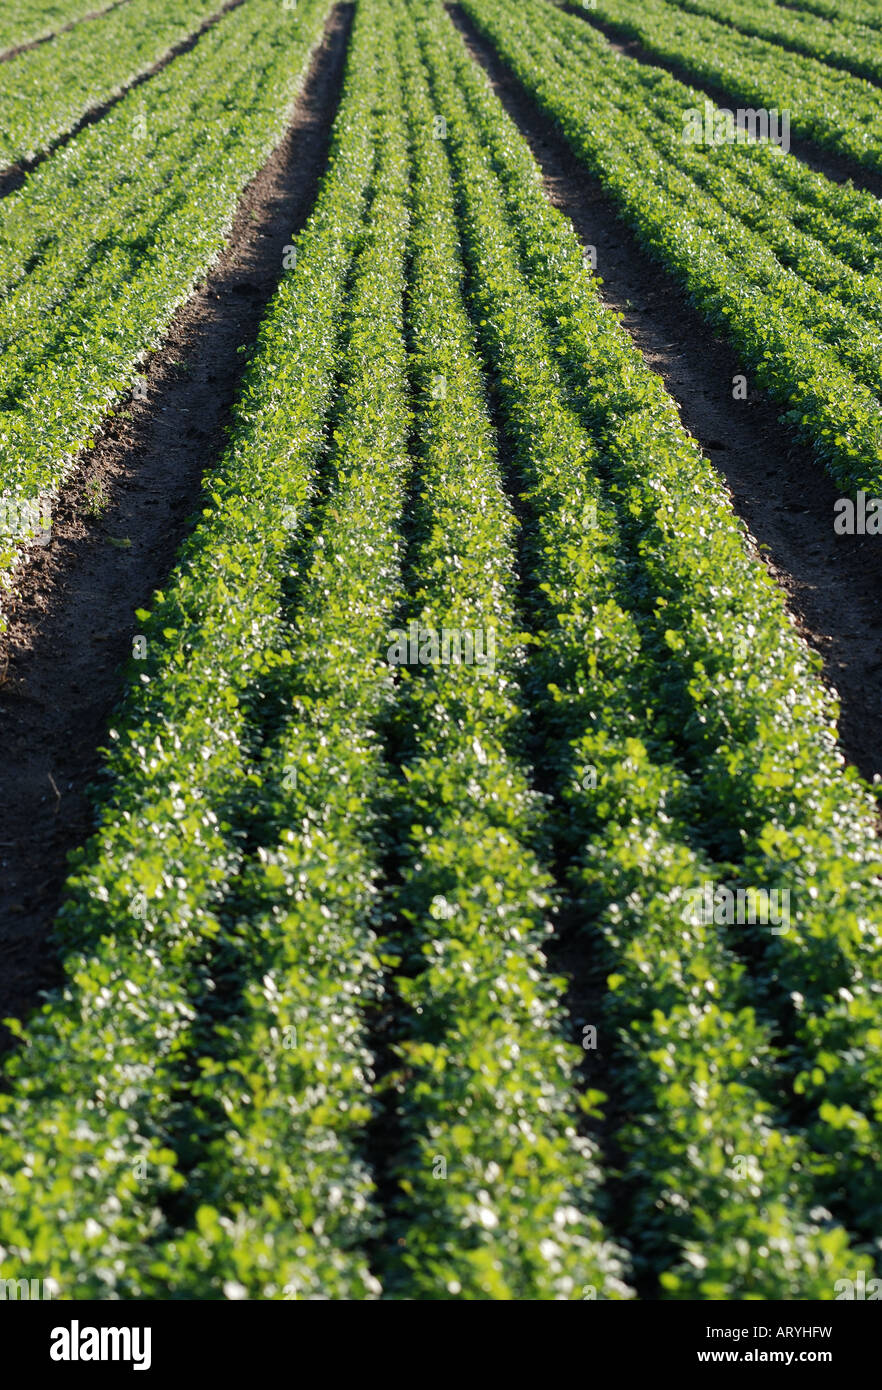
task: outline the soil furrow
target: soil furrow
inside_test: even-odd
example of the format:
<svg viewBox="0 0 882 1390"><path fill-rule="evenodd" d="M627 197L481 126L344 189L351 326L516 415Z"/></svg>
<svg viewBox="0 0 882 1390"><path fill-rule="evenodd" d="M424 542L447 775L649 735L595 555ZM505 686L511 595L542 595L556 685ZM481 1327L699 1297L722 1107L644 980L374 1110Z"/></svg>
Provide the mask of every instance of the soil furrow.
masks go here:
<svg viewBox="0 0 882 1390"><path fill-rule="evenodd" d="M89 108L70 129L51 142L46 149L28 159L6 167L0 171L0 199L8 196L21 187L28 175L54 154L65 147L85 129L99 121L130 93L154 77L178 57L191 50L206 31L214 26L229 12L239 7L245 0L224 0L223 4L188 36L177 43L162 57L102 103Z"/></svg>
<svg viewBox="0 0 882 1390"><path fill-rule="evenodd" d="M30 549L8 603L9 627L0 642L0 1017L25 1015L42 990L60 983L60 968L47 939L63 891L67 853L86 839L93 823L87 788L99 771L107 721L121 691L121 663L132 654L136 607L149 606L151 594L165 581L179 546L202 502L201 480L219 460L244 364L241 349L253 343L266 306L283 273L283 248L308 219L327 160L331 128L341 89L353 6L339 3L332 12L286 136L241 199L227 248L204 282L176 315L162 347L144 368L140 397L106 423L95 447L84 456L54 505L50 544Z"/></svg>
<svg viewBox="0 0 882 1390"><path fill-rule="evenodd" d="M699 314L673 278L641 249L634 235L618 217L615 206L537 104L460 11L452 7L451 14L539 163L549 199L569 217L585 247L595 247L603 302L622 316L624 326L679 406L682 421L726 480L735 509L744 518L757 551L787 595L789 607L803 636L822 655L826 680L838 691L841 702L840 740L845 754L868 779L882 772L882 754L873 728L882 708L882 549L874 536L838 536L833 532L834 502L839 494L821 466L778 418L778 409L751 385L751 374ZM733 377L744 374L748 381L748 399L733 400Z"/></svg>

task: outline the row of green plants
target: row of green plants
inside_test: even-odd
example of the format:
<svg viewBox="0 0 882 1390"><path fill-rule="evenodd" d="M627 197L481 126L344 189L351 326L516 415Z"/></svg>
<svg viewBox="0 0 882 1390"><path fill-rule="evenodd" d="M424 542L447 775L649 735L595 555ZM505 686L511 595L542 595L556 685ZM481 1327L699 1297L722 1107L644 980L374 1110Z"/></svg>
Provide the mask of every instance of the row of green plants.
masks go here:
<svg viewBox="0 0 882 1390"><path fill-rule="evenodd" d="M359 16L327 174L317 208L298 240L298 270L284 281L263 326L245 381L229 451L210 483L210 502L165 591L141 614L144 660L133 661L111 739L96 835L78 856L57 926L56 947L66 960L67 984L32 1020L8 1071L12 1092L0 1098L0 1247L4 1277L32 1264L56 1282L60 1298L154 1296L186 1279L218 1297L285 1296L288 1275L365 1289L364 1262L337 1254L320 1235L334 1205L335 1182L319 1183L293 1258L289 1244L301 1146L279 1132L303 1114L311 1180L324 1160L328 1180L348 1168L346 1220L364 1209L364 1179L343 1150L347 1107L362 1122L367 1072L359 1036L346 1017L364 977L379 976L363 926L325 960L327 1010L319 1009L316 941L284 930L301 888L287 892L284 840L300 831L304 876L310 856L310 814L316 821L314 873L353 881L358 904L370 890L369 873L354 853L331 855L319 836L328 783L349 794L338 763L323 756L320 706L306 687L301 698L318 726L299 766L286 742L298 736L291 691L296 659L291 586L326 539L306 540L305 522L321 500L345 304L379 137L372 16L367 6ZM288 1171L289 1187L267 1197L240 1193L243 1180L259 1185L268 1152ZM236 1131L245 1084L227 1031L241 1027L241 1063L263 1112ZM306 981L286 970L285 945L307 952ZM241 953L263 953L265 969L240 982ZM336 1113L313 1098L314 1084L339 1090ZM334 933L335 920L314 904L311 927ZM261 873L275 902L246 900ZM358 750L344 742L346 764L360 776ZM319 796L306 807L311 775L319 778ZM215 1113L203 1115L208 1088L218 1099ZM250 1228L233 1208L239 1200L252 1214ZM312 663L323 664L322 643L312 642ZM264 1239L260 1224L275 1213L275 1226ZM329 535L326 570L337 568Z"/></svg>
<svg viewBox="0 0 882 1390"><path fill-rule="evenodd" d="M522 773L497 742L520 722L510 675L460 667L400 698L398 721L383 709L395 693L385 640L404 603L398 589L408 457L403 305L407 162L392 14L387 6L361 5L329 179L250 367L233 445L213 489L214 505L152 614L140 614L147 650L118 723L100 832L83 852L58 929L74 979L35 1019L9 1072L15 1095L2 1106L3 1270L21 1269L34 1250L62 1297L372 1297L380 1290L364 1259L376 1218L363 1150L373 1070L365 1033L364 1008L382 997L381 962L398 969L402 945L383 957L372 926L399 913L424 927L407 942L424 969L406 981L409 1023L399 1049L413 1161L403 1164L395 1227L406 1233L380 1261L394 1295L583 1297L587 1280L600 1296L628 1296L620 1259L590 1209L596 1175L568 1110L575 1049L562 1042L554 986L542 977L545 885L524 841L537 810ZM458 386L480 389L459 289L449 183L411 42L404 38L412 148L422 173L413 193L408 332L427 442L416 509L424 524L413 579L423 617L473 619L473 589L509 627L510 519L486 420L456 406ZM447 968L428 944L444 915L431 882L453 876L467 910L477 866L489 897L469 939L474 977L463 999L463 959L451 930ZM382 900L377 895L378 812L387 804L409 836L405 885ZM463 865L456 815L490 757L482 841ZM413 740L403 777L383 789L381 730L395 724ZM373 144L379 149L367 230L346 276ZM364 75L383 62L381 113L369 134ZM36 1209L16 1176L28 1151L47 1194ZM321 462L335 351L346 363L329 424L331 455ZM495 1011L504 980L509 998L502 1034L513 1057L499 1062ZM448 785L432 741L445 738L463 774ZM449 1182L437 1184L423 1159L440 1144L450 1163ZM428 1042L450 1025L444 1007L459 1009L459 1026L426 1066ZM423 827L440 790L454 815ZM464 568L453 588L442 577L447 558ZM439 367L447 368L451 394L434 395ZM508 881L501 904L494 876L501 865ZM472 1007L479 979L487 992L484 1010ZM476 483L491 515L473 512ZM50 1133L62 1151L56 1161L45 1150Z"/></svg>
<svg viewBox="0 0 882 1390"><path fill-rule="evenodd" d="M721 166L747 189L768 193L775 215L781 214L860 270L876 266L882 241L882 216L878 199L849 183L835 183L774 144L751 140L728 144L724 150L704 143L686 143L683 138L685 112L703 112L707 94L674 78L663 68L621 59L594 28L567 17L545 16L558 41L553 48L560 62L570 58L573 45L590 56L594 89L618 106L623 104L638 121L642 117L642 128L664 143L671 154L693 160L693 168L702 156L709 166ZM718 108L711 102L714 117Z"/></svg>
<svg viewBox="0 0 882 1390"><path fill-rule="evenodd" d="M670 1297L823 1298L869 1263L828 1210L868 1237L878 1223L878 1005L873 963L875 806L837 753L835 708L711 467L681 428L674 403L597 296L570 225L546 203L534 163L438 3L360 0L327 179L263 327L209 507L143 627L113 735L95 836L79 855L57 930L68 981L23 1032L0 1103L0 1277L38 1267L64 1297L631 1297L629 1260ZM553 905L578 932L581 979L587 954L611 1101L605 1123L623 1160L606 1204L595 1127L603 1102L585 1043L584 1088L576 1084L577 1046L544 955ZM705 880L790 886L794 906L785 934L721 927L683 906ZM416 629L482 633L484 662L399 664L390 642ZM556 851L567 871L567 895L557 905L548 866ZM511 464L506 475L489 417L497 410ZM383 1083L375 1079L377 1038L387 1038Z"/></svg>
<svg viewBox="0 0 882 1390"><path fill-rule="evenodd" d="M44 152L90 110L123 91L138 75L166 56L170 49L191 34L220 7L217 0L132 0L126 5L61 34L56 40L28 50L0 66L0 169Z"/></svg>
<svg viewBox="0 0 882 1390"><path fill-rule="evenodd" d="M559 60L577 64L588 55L603 98L627 111L673 160L692 172L704 166L775 197L775 212L826 242L831 237L834 252L842 243L858 257L857 268L863 269L878 260L881 221L878 199L850 184L836 184L771 143L751 139L729 142L724 149L701 140L684 140L684 112L701 111L707 94L680 81L662 69L616 58L612 50L590 29L565 17L550 19L555 35L552 48ZM710 102L712 116L718 109ZM572 39L578 40L574 53Z"/></svg>
<svg viewBox="0 0 882 1390"><path fill-rule="evenodd" d="M874 321L882 316L882 288L878 276L867 273L876 256L867 265L865 238L855 236L840 216L831 228L827 217L815 217L795 192L782 187L775 174L782 164L794 163L772 145L752 142L735 144L724 151L683 140L683 99L700 105L702 94L633 63L608 65L606 83L596 81L596 65L592 62L592 88L596 109L605 96L610 120L625 118L668 165L683 171L684 179L667 174L666 188L747 269L747 278L766 292L786 296L791 313L810 331L837 351L865 385L878 393L882 383L879 365L879 328ZM547 50L575 81L584 81L583 56L555 35ZM860 268L849 266L821 240L832 235L836 247L844 243ZM859 197L878 216L879 202L865 193Z"/></svg>
<svg viewBox="0 0 882 1390"><path fill-rule="evenodd" d="M702 845L720 864L730 863L739 884L787 885L793 903L785 932L738 928L734 940L755 971L754 996L784 1041L780 1062L789 1080L783 1097L789 1114L809 1131L815 1188L862 1236L877 1234L880 1209L878 1083L874 1060L880 1025L877 943L880 893L875 802L843 760L836 744L836 705L818 679L819 662L799 640L769 577L746 553L742 525L734 517L714 471L679 425L674 407L622 331L582 289L579 247L541 197L531 162L510 164L511 211L530 199L529 216L511 220L537 244L521 247L539 284L546 321L579 410L608 462L629 552L640 558L633 599L644 624L645 659L657 664L655 688L665 690L661 734L675 747L693 790ZM472 70L473 100L486 99L486 87ZM493 153L506 166L505 146Z"/></svg>
<svg viewBox="0 0 882 1390"><path fill-rule="evenodd" d="M836 184L770 143L751 141L732 143L723 154L704 144L687 144L681 139L684 105L700 108L705 94L681 84L660 70L619 64L618 85L607 84L608 95L624 105L650 139L697 181L723 179L722 188L738 188L737 198L715 191L730 213L749 227L757 227L756 199L766 199L769 236L777 234L784 253L775 249L786 265L793 263L786 250L786 239L795 230L804 234L801 240L810 274L816 246L861 273L877 271L882 243L882 216L877 198L848 184ZM847 302L864 300L874 307L879 303L876 284L865 288L847 276ZM835 260L820 283L836 292L841 271Z"/></svg>
<svg viewBox="0 0 882 1390"><path fill-rule="evenodd" d="M390 6L400 48L414 165L408 318L415 411L416 480L411 504L407 601L399 620L402 631L472 633L476 648L451 662L400 663L392 743L401 774L390 809L397 855L386 895L402 963L393 985L402 1002L392 1037L397 1134L393 1163L397 1186L382 1264L388 1295L412 1298L566 1299L631 1297L623 1254L605 1233L597 1212L600 1178L593 1144L579 1133L580 1109L572 1080L580 1054L563 1014L559 981L548 975L544 954L552 880L542 861L542 806L523 753L525 715L518 685L522 664L515 587L515 517L503 483L472 327L463 300L463 275L450 174L423 65L417 49L411 5Z"/></svg>
<svg viewBox="0 0 882 1390"><path fill-rule="evenodd" d="M811 14L780 6L772 0L685 0L674 0L675 8L705 15L742 33L751 34L877 82L882 81L882 38L878 30L838 13L835 25Z"/></svg>
<svg viewBox="0 0 882 1390"><path fill-rule="evenodd" d="M820 15L828 19L845 19L856 24L860 24L877 29L882 28L882 9L877 0L789 0L789 6L797 11Z"/></svg>
<svg viewBox="0 0 882 1390"><path fill-rule="evenodd" d="M882 480L882 442L877 395L855 375L836 347L824 340L824 301L766 249L759 238L663 156L641 132L638 121L611 101L604 105L593 63L564 55L566 36L582 22L534 0L513 8L502 0L466 0L463 7L556 122L577 153L608 190L645 247L685 285L701 312L728 334L751 372L751 384L760 386L786 408L786 416L825 463L840 486L878 491ZM845 347L869 378L874 368L856 340ZM713 151L723 165L735 157L731 145Z"/></svg>
<svg viewBox="0 0 882 1390"><path fill-rule="evenodd" d="M88 14L101 13L119 0L6 0L0 19L0 54L22 44L46 38L64 25L76 22Z"/></svg>
<svg viewBox="0 0 882 1390"><path fill-rule="evenodd" d="M782 1127L764 1091L777 1066L772 1032L746 1003L751 991L745 968L712 924L678 919L677 906L702 879L725 874L702 847L694 795L665 722L666 674L641 631L645 620L633 600L641 575L631 572L629 539L616 512L615 483L603 477L603 450L573 413L559 363L565 340L556 325L570 323L580 301L589 300L590 334L600 341L593 376L615 420L632 394L631 412L643 407L653 384L656 409L643 431L640 465L652 446L664 456L676 411L631 345L620 343L616 361L602 362L618 327L595 298L572 229L546 204L528 153L435 8L426 16L425 51L433 70L437 108L447 113L461 196L471 293L522 491L533 594L532 702L547 738L544 767L558 794L557 829L573 872L570 912L595 922L611 992L604 1004L600 977L594 980L605 1049L617 1031L626 1036L612 1054L613 1130L624 1160L615 1209L642 1272L661 1276L667 1294L688 1297L832 1297L835 1278L858 1259L844 1230L816 1209L805 1142ZM546 299L561 278L567 287L569 306ZM744 539L731 523L741 554Z"/></svg>
<svg viewBox="0 0 882 1390"><path fill-rule="evenodd" d="M829 19L843 18L855 23L878 29L882 27L882 9L876 0L790 0L790 5L794 10L817 14Z"/></svg>
<svg viewBox="0 0 882 1390"><path fill-rule="evenodd" d="M82 131L66 150L37 169L19 192L0 204L0 283L5 294L0 323L3 353L0 371L0 489L5 501L51 496L112 406L124 398L146 353L157 345L173 313L224 246L241 192L281 137L328 10L327 0L305 0L294 14L280 10L276 0L253 0L234 10L146 85L128 94L104 119ZM5 506L0 521L0 578L8 578L27 533L27 511ZM138 123L145 112L146 140Z"/></svg>
<svg viewBox="0 0 882 1390"><path fill-rule="evenodd" d="M733 104L789 111L792 134L807 138L872 170L882 169L882 139L878 133L882 108L882 92L867 80L833 69L816 59L784 49L773 42L738 31L699 14L688 14L659 0L641 0L639 10L625 0L597 0L595 5L579 13L590 23L593 15L612 26L616 31L640 41L651 55L680 67L696 80L713 82L731 94Z"/></svg>
<svg viewBox="0 0 882 1390"><path fill-rule="evenodd" d="M401 599L401 519L410 485L409 408L403 316L409 165L399 77L385 4L359 5L360 32L350 59L348 99L373 69L377 86L376 161L367 220L343 299L343 370L329 423L330 451L322 462L311 513L303 525L297 565L286 578L291 611L281 692L282 726L266 748L259 775L262 823L251 832L253 850L235 888L239 911L225 933L224 951L233 946L243 1008L227 1016L220 1010L195 1095L201 1152L186 1182L190 1203L198 1202L195 1228L164 1245L156 1273L178 1296L277 1298L373 1299L381 1290L367 1257L378 1222L366 1142L375 1089L369 1025L384 995L380 880L385 782L383 730L394 687L385 657L385 635ZM351 216L345 204L329 207L323 191L327 229L333 235L332 213ZM303 273L321 278L317 244ZM284 355L285 377L296 381L297 358ZM358 111L350 108L346 123L357 140Z"/></svg>
<svg viewBox="0 0 882 1390"><path fill-rule="evenodd" d="M139 237L133 244L143 253L150 223L144 224L145 214L156 219L181 203L181 190L173 177L184 153L198 178L206 166L202 139L183 146L175 136L182 122L197 124L201 105L219 98L236 101L238 87L217 92L222 60L239 59L254 35L243 14L234 28L233 21L201 39L199 64L182 59L154 78L143 90L143 100L125 99L121 110L108 113L99 124L82 132L61 158L52 159L32 174L22 190L4 201L0 218L0 283L4 292L4 350L39 330L42 317L28 318L29 307L51 313L81 283L96 261L129 244L128 222L132 222Z"/></svg>

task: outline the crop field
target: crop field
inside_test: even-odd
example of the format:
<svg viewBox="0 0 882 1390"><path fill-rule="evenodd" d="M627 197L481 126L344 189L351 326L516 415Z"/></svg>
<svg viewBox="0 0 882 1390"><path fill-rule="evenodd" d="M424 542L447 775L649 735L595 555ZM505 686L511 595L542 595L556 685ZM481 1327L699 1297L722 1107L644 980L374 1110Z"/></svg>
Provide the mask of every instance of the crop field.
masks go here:
<svg viewBox="0 0 882 1390"><path fill-rule="evenodd" d="M836 1302L882 1296L882 128L882 0L350 0L5 0L0 33L0 1297L95 1302L333 1301Z"/></svg>

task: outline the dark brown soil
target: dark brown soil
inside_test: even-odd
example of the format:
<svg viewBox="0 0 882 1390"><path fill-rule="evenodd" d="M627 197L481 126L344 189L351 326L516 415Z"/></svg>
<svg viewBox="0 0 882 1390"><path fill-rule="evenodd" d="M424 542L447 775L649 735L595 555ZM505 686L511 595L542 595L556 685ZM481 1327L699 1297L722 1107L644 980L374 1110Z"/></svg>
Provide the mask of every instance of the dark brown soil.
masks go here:
<svg viewBox="0 0 882 1390"><path fill-rule="evenodd" d="M192 33L171 47L163 56L104 102L88 109L71 128L51 142L45 150L28 159L6 167L0 173L0 199L19 189L28 175L51 155L63 148L84 129L100 120L130 92L142 85L156 75L174 59L192 49L204 33L219 22L224 15L242 4L244 0L225 0L215 12L203 20Z"/></svg>
<svg viewBox="0 0 882 1390"><path fill-rule="evenodd" d="M47 937L61 898L68 852L86 839L92 824L86 789L98 770L107 722L121 691L120 663L131 655L135 608L149 605L152 592L165 581L179 545L201 503L201 480L219 460L244 362L238 348L253 341L266 306L282 274L283 247L308 218L326 165L331 125L338 103L353 6L339 3L333 11L284 140L242 198L227 247L207 279L176 316L164 344L143 372L146 394L108 422L95 447L83 457L54 507L50 545L31 548L9 603L10 626L0 642L0 1015L24 1016L42 991L59 981L59 969ZM101 496L107 497L97 516L88 513Z"/></svg>
<svg viewBox="0 0 882 1390"><path fill-rule="evenodd" d="M53 40L81 24L93 19L100 18L125 5L131 3L131 0L115 0L115 2L103 9L92 10L70 21L51 32L37 38L9 48L0 52L0 63L9 61L21 54Z"/></svg>
<svg viewBox="0 0 882 1390"><path fill-rule="evenodd" d="M694 309L674 279L644 253L606 195L539 107L458 9L450 10L474 57L484 66L502 103L527 140L542 171L548 196L570 218L583 244L596 247L603 302L622 315L626 329L679 405L682 421L720 471L765 563L786 593L790 610L806 640L822 655L826 680L838 691L842 706L840 737L845 754L868 779L882 772L882 746L876 732L882 713L882 548L878 537L838 536L833 533L834 502L839 493L821 467L778 419L778 408L748 385L748 400L732 400L733 376L751 374Z"/></svg>
<svg viewBox="0 0 882 1390"><path fill-rule="evenodd" d="M663 69L679 81L702 90L717 104L733 109L741 105L752 106L752 99L712 82L703 76L691 73L687 66L653 53L638 41L626 35L614 25L598 18L596 14L591 14L589 21L580 7L566 4L565 9L588 22L605 36L613 49L645 65ZM847 157L824 148L810 140L794 136L791 131L789 152L836 183L851 182L878 197L882 197L882 175ZM854 76L831 67L833 75Z"/></svg>

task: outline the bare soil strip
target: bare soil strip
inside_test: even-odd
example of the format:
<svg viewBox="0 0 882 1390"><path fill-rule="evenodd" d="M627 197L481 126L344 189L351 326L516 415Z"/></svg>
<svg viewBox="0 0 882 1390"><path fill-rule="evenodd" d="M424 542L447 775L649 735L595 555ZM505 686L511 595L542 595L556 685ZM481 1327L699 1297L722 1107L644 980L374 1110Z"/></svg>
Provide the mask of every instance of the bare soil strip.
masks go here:
<svg viewBox="0 0 882 1390"><path fill-rule="evenodd" d="M589 23L607 39L612 49L645 65L662 69L681 82L705 92L716 104L732 110L753 104L750 100L702 76L694 74L684 65L654 53L636 40L622 34L614 25L601 20L592 12ZM882 197L882 175L844 156L826 149L812 141L790 134L789 152L801 161L836 183L851 182L878 197ZM568 13L584 18L583 11L577 6L568 4L563 7ZM846 77L850 75L837 68L830 68L831 74Z"/></svg>
<svg viewBox="0 0 882 1390"><path fill-rule="evenodd" d="M165 582L180 543L202 504L202 479L220 458L244 363L240 348L253 342L265 309L282 275L284 247L308 219L327 160L330 132L340 94L353 6L339 3L332 13L285 138L242 198L226 250L203 284L176 316L164 344L145 369L146 396L109 421L94 448L84 455L54 509L50 545L31 549L10 602L10 626L0 641L0 1018L26 1015L42 991L60 982L60 968L47 938L61 899L68 853L86 840L94 823L86 788L99 771L109 717L121 692L121 663L132 654L136 607L149 606L152 593Z"/></svg>
<svg viewBox="0 0 882 1390"><path fill-rule="evenodd" d="M116 0L105 8L92 10L70 21L51 32L0 52L0 63L7 62L23 53L56 39L61 35L71 30L81 24L94 19L100 18L125 5L131 3L131 0Z"/></svg>
<svg viewBox="0 0 882 1390"><path fill-rule="evenodd" d="M192 33L169 49L163 57L139 74L129 83L101 104L89 108L69 130L50 143L47 149L31 158L6 167L0 171L0 200L20 188L28 174L69 143L84 129L100 120L127 95L155 76L176 58L191 50L206 31L217 24L228 12L240 6L244 0L224 0L223 4L211 15L204 19Z"/></svg>
<svg viewBox="0 0 882 1390"><path fill-rule="evenodd" d="M868 779L882 772L882 747L876 734L882 707L882 537L834 535L833 506L838 493L821 465L778 419L778 407L761 396L735 354L703 320L671 276L644 253L611 202L536 103L459 10L450 11L506 109L527 140L542 171L547 195L570 218L583 244L596 247L604 304L621 314L626 329L679 406L683 423L718 468L764 562L787 595L789 607L803 636L823 656L825 677L841 698L840 741L846 756ZM748 400L733 400L733 377L742 373L748 378Z"/></svg>

